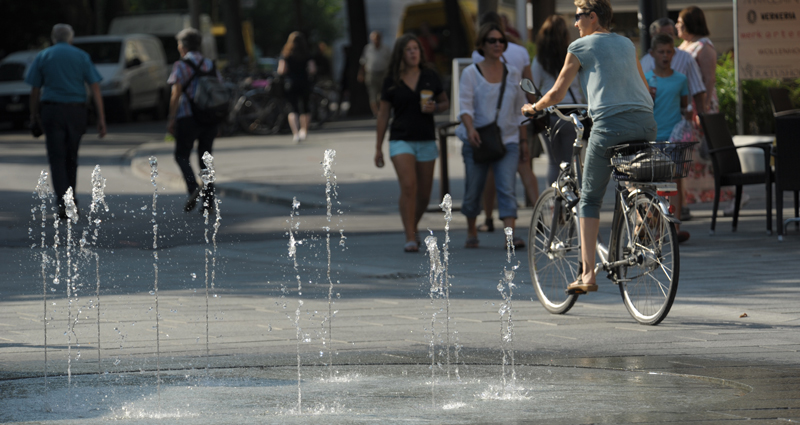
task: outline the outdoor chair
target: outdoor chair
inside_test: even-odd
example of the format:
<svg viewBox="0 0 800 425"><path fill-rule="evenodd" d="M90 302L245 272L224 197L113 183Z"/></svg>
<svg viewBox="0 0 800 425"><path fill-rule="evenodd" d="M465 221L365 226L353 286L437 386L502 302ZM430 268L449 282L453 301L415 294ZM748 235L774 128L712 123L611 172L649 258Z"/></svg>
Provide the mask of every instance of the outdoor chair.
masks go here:
<svg viewBox="0 0 800 425"><path fill-rule="evenodd" d="M800 190L800 168L797 164L800 160L800 114L791 116L776 117L776 140L775 163L775 176L778 241L782 241L786 231L786 226L791 222L795 222L797 228L800 229L800 201L798 197ZM794 191L794 208L795 214L794 218L783 221L783 191Z"/></svg>
<svg viewBox="0 0 800 425"><path fill-rule="evenodd" d="M795 109L789 96L789 91L784 88L770 88L768 91L774 116L777 118L781 116L789 116L793 115L800 116L800 109Z"/></svg>
<svg viewBox="0 0 800 425"><path fill-rule="evenodd" d="M766 193L767 234L772 234L772 184L774 177L770 165L770 159L771 143L757 143L744 146L735 146L723 114L719 113L700 115L700 119L708 146L714 172L715 190L710 235L714 234L720 198L720 191L723 186L735 186L736 190L732 227L732 231L736 232L738 223L743 185L765 184ZM736 150L745 147L756 147L764 150L764 171L752 172L743 172Z"/></svg>

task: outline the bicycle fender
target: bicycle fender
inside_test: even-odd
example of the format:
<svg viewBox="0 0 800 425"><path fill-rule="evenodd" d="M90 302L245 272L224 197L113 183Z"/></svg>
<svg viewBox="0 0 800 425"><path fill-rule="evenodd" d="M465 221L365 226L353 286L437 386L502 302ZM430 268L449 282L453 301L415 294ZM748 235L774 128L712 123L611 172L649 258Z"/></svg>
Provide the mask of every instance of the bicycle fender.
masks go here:
<svg viewBox="0 0 800 425"><path fill-rule="evenodd" d="M669 208L670 204L666 199L660 196L654 191L650 189L640 188L636 188L629 191L627 198L630 201L636 195L640 193L645 193L649 195L652 199L656 200L656 203L663 214L667 219L670 223L677 224L681 224L681 221L669 212Z"/></svg>

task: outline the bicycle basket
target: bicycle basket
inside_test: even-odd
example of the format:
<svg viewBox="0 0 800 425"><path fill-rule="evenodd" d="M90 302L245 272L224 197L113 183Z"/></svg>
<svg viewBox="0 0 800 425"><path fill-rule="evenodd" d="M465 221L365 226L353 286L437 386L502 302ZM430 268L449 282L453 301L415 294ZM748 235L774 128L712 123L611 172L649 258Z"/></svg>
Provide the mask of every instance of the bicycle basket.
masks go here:
<svg viewBox="0 0 800 425"><path fill-rule="evenodd" d="M687 176L692 159L692 147L698 142L638 142L627 144L618 145L608 149L613 169L612 177L617 181L629 181L648 182L669 181Z"/></svg>

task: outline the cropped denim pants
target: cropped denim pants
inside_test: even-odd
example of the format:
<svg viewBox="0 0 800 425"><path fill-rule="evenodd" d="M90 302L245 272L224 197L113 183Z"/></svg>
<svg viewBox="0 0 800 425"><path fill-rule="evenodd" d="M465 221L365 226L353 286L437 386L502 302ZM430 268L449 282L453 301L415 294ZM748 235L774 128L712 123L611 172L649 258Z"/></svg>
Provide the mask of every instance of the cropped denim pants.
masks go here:
<svg viewBox="0 0 800 425"><path fill-rule="evenodd" d="M588 218L599 218L602 202L611 174L610 160L606 154L607 148L627 142L638 140L645 140L652 141L656 139L657 126L652 112L642 111L635 111L618 114L593 123L588 142L584 164L580 202L578 207L579 217Z"/></svg>
<svg viewBox="0 0 800 425"><path fill-rule="evenodd" d="M482 209L481 198L489 169L493 169L498 202L499 218L517 218L517 204L515 191L516 175L519 158L519 143L506 144L507 153L500 160L490 163L475 163L473 159L473 147L467 142L463 143L462 154L465 166L465 193L461 211L463 215L469 218L477 217Z"/></svg>

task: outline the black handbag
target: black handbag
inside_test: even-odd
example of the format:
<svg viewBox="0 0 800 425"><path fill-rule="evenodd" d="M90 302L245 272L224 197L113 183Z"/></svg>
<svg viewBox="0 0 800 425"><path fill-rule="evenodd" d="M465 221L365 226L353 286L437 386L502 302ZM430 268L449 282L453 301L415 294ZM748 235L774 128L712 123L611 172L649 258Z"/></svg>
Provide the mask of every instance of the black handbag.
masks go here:
<svg viewBox="0 0 800 425"><path fill-rule="evenodd" d="M481 145L477 148L473 148L473 161L476 163L489 163L494 162L502 158L506 153L506 148L503 142L501 128L496 124L498 119L506 84L507 69L504 63L503 68L503 74L500 94L498 100L495 119L492 123L475 129L478 133L481 140Z"/></svg>

